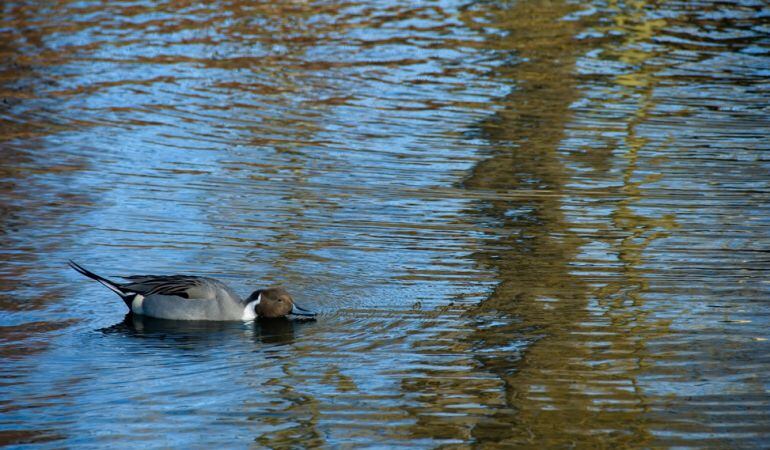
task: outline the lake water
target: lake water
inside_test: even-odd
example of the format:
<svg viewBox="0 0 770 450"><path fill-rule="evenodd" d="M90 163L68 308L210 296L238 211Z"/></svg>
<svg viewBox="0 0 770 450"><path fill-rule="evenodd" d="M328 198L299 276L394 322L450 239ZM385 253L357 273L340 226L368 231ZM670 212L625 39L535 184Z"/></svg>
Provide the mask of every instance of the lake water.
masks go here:
<svg viewBox="0 0 770 450"><path fill-rule="evenodd" d="M763 1L377 1L24 1L8 0L0 9L0 445L38 444L45 447L471 448L526 447L767 447L770 436L770 7ZM285 284L302 306L321 312L316 322L182 324L129 317L117 296L66 267L69 258L107 276L184 273L218 277L243 294L270 284Z"/></svg>

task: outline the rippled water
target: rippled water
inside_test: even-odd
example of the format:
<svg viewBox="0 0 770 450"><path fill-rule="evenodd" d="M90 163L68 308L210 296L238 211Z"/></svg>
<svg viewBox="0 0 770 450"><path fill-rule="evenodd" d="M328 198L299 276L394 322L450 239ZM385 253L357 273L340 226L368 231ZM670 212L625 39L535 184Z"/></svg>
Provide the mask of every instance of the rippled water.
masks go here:
<svg viewBox="0 0 770 450"><path fill-rule="evenodd" d="M770 440L770 276L770 26L770 10L763 1L703 2L538 2L359 2L15 1L0 6L0 444L42 443L52 447L198 446L329 447L677 446L762 447ZM128 317L116 296L65 267L68 257L107 275L184 272L219 277L243 293L267 284L284 283L304 305L322 312L317 322L182 324Z"/></svg>

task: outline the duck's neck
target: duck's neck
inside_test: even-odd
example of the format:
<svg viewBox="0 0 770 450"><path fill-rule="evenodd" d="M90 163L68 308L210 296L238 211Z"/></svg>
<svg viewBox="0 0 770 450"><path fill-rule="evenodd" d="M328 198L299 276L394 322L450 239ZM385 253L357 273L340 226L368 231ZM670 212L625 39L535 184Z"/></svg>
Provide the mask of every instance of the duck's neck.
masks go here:
<svg viewBox="0 0 770 450"><path fill-rule="evenodd" d="M261 300L261 293L257 299L249 302L245 304L243 313L242 318L243 321L250 321L256 319L257 317L256 309L259 304Z"/></svg>

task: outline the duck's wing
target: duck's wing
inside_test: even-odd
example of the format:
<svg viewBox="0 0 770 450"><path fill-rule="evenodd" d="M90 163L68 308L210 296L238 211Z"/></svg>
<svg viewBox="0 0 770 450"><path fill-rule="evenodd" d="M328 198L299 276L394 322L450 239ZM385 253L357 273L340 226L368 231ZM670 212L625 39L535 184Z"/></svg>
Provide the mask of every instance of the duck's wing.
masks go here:
<svg viewBox="0 0 770 450"><path fill-rule="evenodd" d="M206 300L212 300L216 299L219 292L224 291L228 294L233 295L227 286L215 279L204 277L184 275L157 276L153 275L134 275L123 278L130 281L121 285L121 288L129 291L138 293L146 297L153 295L159 295L176 296L187 299Z"/></svg>

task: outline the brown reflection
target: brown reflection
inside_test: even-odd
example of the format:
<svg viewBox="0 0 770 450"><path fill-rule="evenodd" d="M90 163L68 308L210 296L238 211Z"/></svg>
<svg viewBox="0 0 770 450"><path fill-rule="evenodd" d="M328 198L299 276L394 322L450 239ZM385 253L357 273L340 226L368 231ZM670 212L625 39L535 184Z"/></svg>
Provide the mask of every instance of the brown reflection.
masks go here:
<svg viewBox="0 0 770 450"><path fill-rule="evenodd" d="M475 254L480 264L497 271L500 281L491 296L470 313L479 326L471 333L441 334L441 339L454 340L475 358L484 370L499 376L500 384L481 377L468 381L458 373L454 376L444 371L425 382L404 383L404 390L424 393L413 432L418 435L509 445L588 446L616 446L651 442L647 402L637 379L649 357L643 342L664 330L638 308L645 285L638 269L642 250L671 226L671 218L649 218L631 212L631 204L639 198L634 179L636 153L645 143L636 137L634 129L651 105L650 73L619 75L618 84L636 82L630 88L644 87L636 115L628 118L628 135L618 144L630 149L623 178L622 201L612 209L611 224L591 224L599 230L611 227L629 237L621 240L606 239L622 260L621 272L594 295L598 280L581 274L576 265L587 239L574 231L576 225L566 212L594 193L575 191L567 157L588 162L598 176L612 166L612 153L603 147L586 157L559 151L574 114L569 107L584 94L574 63L587 49L586 43L574 39L586 23L561 20L577 8L567 2L518 2L495 12L495 26L510 32L497 43L498 50L513 51L522 62L497 73L517 87L514 93L502 100L503 109L480 127L480 134L493 145L490 158L478 164L462 185L471 191L516 193L479 203L475 214L488 226L499 228L496 239ZM625 32L624 24L633 23L630 40L647 39L662 22L645 23L641 4L614 17ZM445 415L452 398L462 397L465 403L484 405L477 413L454 417ZM623 297L610 305L605 301L612 292ZM604 279L615 270L602 267ZM641 54L629 51L629 59Z"/></svg>
<svg viewBox="0 0 770 450"><path fill-rule="evenodd" d="M2 430L0 433L0 445L5 446L16 445L39 444L65 439L65 435L60 434L53 430Z"/></svg>
<svg viewBox="0 0 770 450"><path fill-rule="evenodd" d="M43 66L54 63L56 56L43 54L46 32L40 27L32 25L38 17L38 10L22 4L9 4L0 9L0 23L4 29L0 34L0 129L0 256L0 311L20 311L38 309L55 302L60 296L59 289L51 288L51 281L35 279L31 274L51 259L42 256L56 248L61 241L47 241L54 229L68 221L64 218L77 206L86 203L84 197L67 189L72 172L83 170L85 166L77 158L46 146L39 138L72 128L61 124L52 114L41 114L36 99L39 88L55 84L55 78L46 74Z"/></svg>
<svg viewBox="0 0 770 450"><path fill-rule="evenodd" d="M324 434L318 427L318 423L321 417L322 403L309 393L303 393L301 388L295 385L302 377L296 373L297 363L293 358L280 356L280 360L281 376L272 378L262 381L264 386L275 387L280 401L274 402L277 406L266 409L265 414L257 413L248 420L257 420L264 424L273 428L270 432L261 434L254 438L254 442L262 447L271 448L286 448L295 446L299 443L306 447L315 447L322 446L326 441Z"/></svg>
<svg viewBox="0 0 770 450"><path fill-rule="evenodd" d="M580 275L573 264L584 241L572 229L575 224L564 214L565 202L581 202L567 186L572 180L557 150L572 117L569 107L581 94L573 63L582 50L570 34L550 33L564 37L541 48L525 45L514 46L528 62L511 74L522 88L507 101L512 107L499 114L499 124L483 127L492 142L502 144L501 153L479 165L465 185L471 189L534 189L539 193L519 202L491 202L482 208L484 214L500 222L503 228L514 232L513 236L500 239L493 252L478 252L479 261L497 269L502 281L491 297L480 308L508 312L521 319L522 325L509 325L480 331L475 338L487 342L491 333L499 337L521 334L537 340L515 365L501 368L497 359L481 360L505 380L507 402L516 413L513 428L499 427L484 436L497 442L518 443L536 442L560 445L616 446L651 442L648 401L637 380L651 357L644 342L666 330L647 320L647 314L640 309L645 284L639 270L642 251L672 225L670 218L655 219L631 212L630 205L638 199L638 183L634 183L637 153L645 142L636 137L635 128L646 116L652 104L651 73L628 73L617 76L617 84L642 99L626 123L627 134L618 145L628 149L621 200L613 209L610 227L628 236L620 240L606 239L622 262L619 275L594 292L595 279ZM662 21L646 21L643 5L639 4L613 15L618 27L629 34L628 41L648 40ZM610 167L610 152L599 150L589 160L595 170ZM651 55L629 49L620 59L629 64L639 65ZM511 15L508 22L515 30L522 26L516 15ZM618 295L612 303L606 300L610 291Z"/></svg>
<svg viewBox="0 0 770 450"><path fill-rule="evenodd" d="M508 44L526 61L505 74L518 84L516 92L506 99L506 108L497 115L495 122L482 125L482 132L496 147L496 154L476 167L464 185L469 189L531 190L533 194L514 201L493 201L480 205L480 213L494 220L504 231L492 250L478 252L477 257L483 265L496 268L501 281L489 299L480 304L480 310L495 310L513 315L521 321L476 331L469 339L504 349L507 341L526 340L533 342L525 351L520 362L500 359L501 351L479 360L504 380L506 405L515 413L509 420L498 420L480 424L473 434L484 441L514 444L572 445L576 442L595 444L608 442L606 434L592 435L596 430L613 428L617 423L638 420L636 413L598 414L589 390L603 381L611 385L613 376L585 363L593 359L592 336L580 337L596 331L587 301L589 287L586 280L574 274L570 263L575 260L583 241L573 230L563 210L570 176L558 152L572 114L568 107L580 96L574 71L575 59L585 50L574 39L582 24L559 20L575 9L569 3L551 2L547 9L534 1L500 14L500 25L513 31ZM617 444L630 440L638 441L643 437L633 430L632 435L619 435L608 441ZM617 400L622 402L627 395L618 395Z"/></svg>
<svg viewBox="0 0 770 450"><path fill-rule="evenodd" d="M73 324L72 320L52 322L32 322L14 326L0 326L0 357L7 362L18 359L26 358L45 350L49 339L46 335L53 332L66 328Z"/></svg>
<svg viewBox="0 0 770 450"><path fill-rule="evenodd" d="M2 144L3 163L0 167L0 311L26 311L40 309L55 303L62 298L61 283L55 278L39 279L34 274L48 270L60 271L59 262L54 251L64 246L71 239L60 232L78 208L90 203L86 196L66 190L73 172L83 170L84 165L72 157L47 149L40 141L30 140L20 144Z"/></svg>
<svg viewBox="0 0 770 450"><path fill-rule="evenodd" d="M59 306L67 294L58 275L63 269L58 259L62 249L68 248L72 238L63 231L72 219L89 202L84 195L72 192L69 188L74 173L82 171L85 166L77 157L45 142L44 138L73 128L72 124L65 124L38 102L39 91L56 85L56 79L45 71L45 66L53 64L58 56L44 51L45 32L34 24L38 16L38 7L5 3L0 8L0 83L0 224L0 358L3 362L0 375L8 390L2 394L3 411L16 412L39 407L40 393L29 388L27 374L41 372L40 359L63 330L72 326L77 321L62 318L62 310L47 312L48 308ZM65 437L60 430L7 420L0 435L0 445L16 445L56 441Z"/></svg>
<svg viewBox="0 0 770 450"><path fill-rule="evenodd" d="M0 8L0 52L0 119L0 151L4 160L0 167L4 167L8 158L13 164L15 156L8 147L10 141L17 139L32 139L68 129L56 120L46 120L38 107L28 101L37 98L38 91L57 85L57 78L46 73L45 68L60 60L60 53L46 51L44 42L48 31L34 25L38 19L39 9L26 5L9 3Z"/></svg>
<svg viewBox="0 0 770 450"><path fill-rule="evenodd" d="M497 51L514 53L517 60L526 61L500 69L497 76L510 80L516 91L502 100L503 109L479 128L480 135L492 144L491 157L477 164L462 186L471 191L503 191L515 193L478 203L478 210L470 212L482 220L484 226L500 230L496 240L475 254L480 264L498 271L500 282L493 294L471 313L479 326L473 330L442 334L439 339L454 342L460 352L471 355L483 369L497 377L463 376L462 369L454 374L445 370L402 385L406 391L422 393L423 406L414 412L419 423L410 430L418 436L488 443L526 444L534 442L560 444L571 443L585 422L590 401L574 386L586 375L576 376L574 383L566 380L571 357L577 363L574 369L582 371L579 360L588 359L591 349L580 345L573 331L591 320L586 310L587 282L573 274L569 264L574 260L583 241L572 231L563 211L563 199L569 175L556 152L570 117L569 105L580 96L573 71L574 63L583 48L573 39L583 24L559 20L577 8L565 2L516 2L494 11L494 25L509 33L494 44ZM478 405L459 417L450 413L453 403ZM469 10L466 22L474 23L474 13ZM519 352L528 343L532 346L522 357Z"/></svg>

